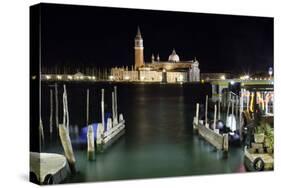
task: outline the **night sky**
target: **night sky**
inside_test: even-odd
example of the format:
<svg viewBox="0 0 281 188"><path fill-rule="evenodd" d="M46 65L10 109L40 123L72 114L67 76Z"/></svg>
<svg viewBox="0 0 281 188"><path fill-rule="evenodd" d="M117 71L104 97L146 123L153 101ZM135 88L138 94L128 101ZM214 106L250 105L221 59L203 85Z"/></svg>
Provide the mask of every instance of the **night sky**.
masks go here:
<svg viewBox="0 0 281 188"><path fill-rule="evenodd" d="M262 71L267 71L269 66L273 66L273 18L236 16L160 11L128 9L95 7L89 6L51 5L43 4L41 17L42 19L42 67L70 67L74 68L85 67L95 67L130 66L134 64L134 38L139 24L144 42L144 56L146 62L150 62L152 53L156 54L159 53L161 60L167 60L174 47L181 60L190 60L195 57L199 60L201 72L223 72L250 73Z"/></svg>

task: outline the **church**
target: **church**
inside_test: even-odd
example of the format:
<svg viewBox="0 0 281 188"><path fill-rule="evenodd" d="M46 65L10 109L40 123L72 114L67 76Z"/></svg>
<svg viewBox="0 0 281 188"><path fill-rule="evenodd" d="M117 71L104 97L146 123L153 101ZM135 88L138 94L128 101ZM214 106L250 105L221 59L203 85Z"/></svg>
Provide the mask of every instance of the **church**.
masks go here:
<svg viewBox="0 0 281 188"><path fill-rule="evenodd" d="M144 62L144 50L143 39L141 33L140 28L138 27L134 45L135 57L134 67L133 65L130 71L128 67L118 68L116 67L111 69L112 79L122 81L132 81L155 82L173 83L192 82L200 82L200 74L199 63L197 59L186 61L182 61L177 53L174 48L166 61L161 61L158 53L156 59L153 53L151 57L151 62Z"/></svg>

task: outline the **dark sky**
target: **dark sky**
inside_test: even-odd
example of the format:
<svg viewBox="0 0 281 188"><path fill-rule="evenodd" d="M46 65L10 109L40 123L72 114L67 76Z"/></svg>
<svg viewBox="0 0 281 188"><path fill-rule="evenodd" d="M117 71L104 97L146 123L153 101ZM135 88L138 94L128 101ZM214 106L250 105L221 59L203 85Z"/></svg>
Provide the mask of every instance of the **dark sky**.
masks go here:
<svg viewBox="0 0 281 188"><path fill-rule="evenodd" d="M60 67L64 66L71 67L94 67L106 67L127 65L131 66L134 62L134 38L139 24L144 41L144 51L145 61L150 61L152 53L159 53L162 60L167 60L174 47L182 60L189 60L195 57L199 60L201 72L242 72L267 71L268 67L273 66L273 18L205 14L174 12L96 7L87 6L53 5L42 4L42 63L43 67L53 67L57 64Z"/></svg>

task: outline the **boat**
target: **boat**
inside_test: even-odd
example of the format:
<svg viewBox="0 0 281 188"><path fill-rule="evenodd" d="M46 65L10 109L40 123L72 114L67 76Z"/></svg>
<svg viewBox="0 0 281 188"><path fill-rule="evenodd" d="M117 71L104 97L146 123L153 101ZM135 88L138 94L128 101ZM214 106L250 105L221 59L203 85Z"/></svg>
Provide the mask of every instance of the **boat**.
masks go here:
<svg viewBox="0 0 281 188"><path fill-rule="evenodd" d="M64 155L53 153L46 153L30 152L30 181L34 183L40 184L42 185L57 184L63 181L67 176L70 171L69 168L66 158Z"/></svg>

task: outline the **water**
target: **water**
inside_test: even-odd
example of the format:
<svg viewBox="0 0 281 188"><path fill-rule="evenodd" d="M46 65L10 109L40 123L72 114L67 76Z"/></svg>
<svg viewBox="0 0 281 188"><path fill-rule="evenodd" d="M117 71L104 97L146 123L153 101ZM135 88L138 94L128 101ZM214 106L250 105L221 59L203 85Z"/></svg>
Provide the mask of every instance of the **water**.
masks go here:
<svg viewBox="0 0 281 188"><path fill-rule="evenodd" d="M87 160L87 150L75 145L74 151L77 162L78 173L67 178L64 183L133 179L178 176L211 174L226 173L244 172L242 149L238 147L234 148L230 148L229 156L227 159L223 158L220 152L216 152L210 145L193 133L192 128L192 120L195 113L195 102L204 103L205 95L210 93L210 85L196 84L170 85L168 84L117 84L118 88L118 112L123 113L126 123L126 133L113 145L103 153L96 156L96 161L91 162ZM90 88L90 122L100 122L100 89L105 88L105 108L107 112L111 112L111 92L113 89L113 85L109 83L82 84L74 83L66 83L68 94L70 121L70 125L78 125L81 129L86 123L86 89ZM42 118L44 125L45 133L47 138L42 150L44 152L52 152L63 153L62 148L54 132L52 140L48 139L49 111L49 94L50 84L44 83L42 89ZM60 84L59 96L61 101L62 89ZM60 114L62 114L62 105L60 105ZM73 135L71 139L75 139Z"/></svg>

